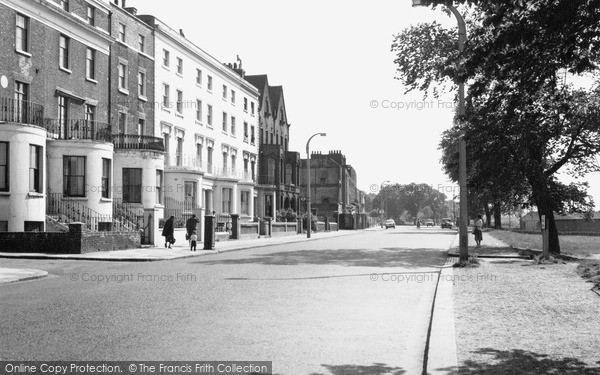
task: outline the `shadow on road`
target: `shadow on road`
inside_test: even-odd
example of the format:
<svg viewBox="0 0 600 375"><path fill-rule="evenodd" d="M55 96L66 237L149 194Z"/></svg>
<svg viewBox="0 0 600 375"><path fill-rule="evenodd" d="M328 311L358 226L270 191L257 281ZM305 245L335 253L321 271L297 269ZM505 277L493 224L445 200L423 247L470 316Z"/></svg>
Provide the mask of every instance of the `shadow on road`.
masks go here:
<svg viewBox="0 0 600 375"><path fill-rule="evenodd" d="M426 229L416 230L412 231L393 231L383 232L387 234L400 235L430 235L434 234L449 235L455 236L459 233L457 231L440 229Z"/></svg>
<svg viewBox="0 0 600 375"><path fill-rule="evenodd" d="M330 374L335 375L380 375L384 374L399 375L407 373L401 368L395 367L391 367L384 364L376 363L370 366L348 365L321 365L328 370ZM310 375L322 375L324 374L314 373Z"/></svg>
<svg viewBox="0 0 600 375"><path fill-rule="evenodd" d="M474 353L488 355L491 357L486 363L474 361L465 361L465 363L457 368L431 369L429 370L443 371L449 374L530 374L583 374L596 375L600 374L600 367L590 367L579 359L566 357L562 358L551 358L547 355L523 350L514 350L508 351L487 348L478 350Z"/></svg>
<svg viewBox="0 0 600 375"><path fill-rule="evenodd" d="M265 265L332 265L352 267L398 267L409 268L438 267L444 264L446 253L439 249L423 248L418 249L396 248L385 248L376 250L362 249L350 249L304 250L251 255L236 259L204 260L193 262L198 264L213 265L258 264Z"/></svg>

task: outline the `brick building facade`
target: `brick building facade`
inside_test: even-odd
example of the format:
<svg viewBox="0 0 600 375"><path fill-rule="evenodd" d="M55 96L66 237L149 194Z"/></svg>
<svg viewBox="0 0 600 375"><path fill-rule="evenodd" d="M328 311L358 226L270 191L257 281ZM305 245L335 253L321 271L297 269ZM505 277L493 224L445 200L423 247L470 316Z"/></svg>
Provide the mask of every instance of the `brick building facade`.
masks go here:
<svg viewBox="0 0 600 375"><path fill-rule="evenodd" d="M259 152L259 163L257 193L257 216L262 218L267 217L275 217L277 210L290 208L298 213L300 205L299 171L300 163L300 153L289 151L290 124L288 120L282 86L269 86L267 74L246 76L247 81L259 89L260 95L258 102L259 124L258 130Z"/></svg>
<svg viewBox="0 0 600 375"><path fill-rule="evenodd" d="M327 154L323 154L319 152L312 152L311 157L311 205L313 212L320 217L330 217L337 221L337 216L342 213L353 214L360 214L364 213L364 193L357 188L357 177L354 168L346 162L346 157L339 151L331 151ZM307 160L302 158L300 166L300 185L302 192L302 196L307 196ZM303 204L303 211L306 212L306 206Z"/></svg>

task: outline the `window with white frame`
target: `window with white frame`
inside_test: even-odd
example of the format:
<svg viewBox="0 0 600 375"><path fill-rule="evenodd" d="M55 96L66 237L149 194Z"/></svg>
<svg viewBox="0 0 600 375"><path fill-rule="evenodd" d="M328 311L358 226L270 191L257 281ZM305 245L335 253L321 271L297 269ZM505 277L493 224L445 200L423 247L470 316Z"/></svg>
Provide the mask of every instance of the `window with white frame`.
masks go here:
<svg viewBox="0 0 600 375"><path fill-rule="evenodd" d="M227 100L227 96L228 90L226 85L221 86L223 87L223 91L222 96L223 94L223 100Z"/></svg>
<svg viewBox="0 0 600 375"><path fill-rule="evenodd" d="M145 41L145 36L140 34L138 38L138 48L140 52L145 53L145 48L146 44Z"/></svg>
<svg viewBox="0 0 600 375"><path fill-rule="evenodd" d="M0 192L9 192L9 142L0 142Z"/></svg>
<svg viewBox="0 0 600 375"><path fill-rule="evenodd" d="M142 97L146 97L146 73L142 71L138 71L138 96Z"/></svg>
<svg viewBox="0 0 600 375"><path fill-rule="evenodd" d="M207 76L207 89L208 91L212 91L213 87L213 80L212 76L208 75L210 76Z"/></svg>
<svg viewBox="0 0 600 375"><path fill-rule="evenodd" d="M126 25L121 23L119 25L118 36L120 41L124 43L126 42Z"/></svg>
<svg viewBox="0 0 600 375"><path fill-rule="evenodd" d="M233 116L231 116L231 122L230 126L231 130L231 135L235 137L236 133L236 118Z"/></svg>
<svg viewBox="0 0 600 375"><path fill-rule="evenodd" d="M95 7L91 6L92 5L87 5L87 10L86 17L88 24L92 25L90 26L95 26L95 15L96 11Z"/></svg>
<svg viewBox="0 0 600 375"><path fill-rule="evenodd" d="M111 168L111 160L106 158L102 158L102 166L101 189L101 194L102 198L106 199L110 199L110 181L112 173Z"/></svg>
<svg viewBox="0 0 600 375"><path fill-rule="evenodd" d="M29 17L17 13L16 18L16 47L17 51L29 52L29 46L30 22Z"/></svg>
<svg viewBox="0 0 600 375"><path fill-rule="evenodd" d="M123 110L118 113L118 121L119 133L121 134L125 134L126 132L127 117L127 113Z"/></svg>
<svg viewBox="0 0 600 375"><path fill-rule="evenodd" d="M211 105L207 105L207 125L210 127L212 127L213 123L213 108Z"/></svg>
<svg viewBox="0 0 600 375"><path fill-rule="evenodd" d="M70 65L69 50L70 39L66 36L61 34L59 38L59 64L60 68L67 69L69 69Z"/></svg>
<svg viewBox="0 0 600 375"><path fill-rule="evenodd" d="M243 109L246 113L248 110L248 98L244 97L243 105Z"/></svg>
<svg viewBox="0 0 600 375"><path fill-rule="evenodd" d="M127 91L127 73L128 69L127 68L127 64L120 62L118 65L118 75L119 89L122 91Z"/></svg>
<svg viewBox="0 0 600 375"><path fill-rule="evenodd" d="M232 203L233 189L229 188L223 188L222 192L223 196L222 199L223 204L222 209L222 213L232 213Z"/></svg>
<svg viewBox="0 0 600 375"><path fill-rule="evenodd" d="M183 75L183 59L179 57L177 57L177 72L179 75Z"/></svg>
<svg viewBox="0 0 600 375"><path fill-rule="evenodd" d="M202 122L202 101L200 100L196 100L196 121L201 122Z"/></svg>
<svg viewBox="0 0 600 375"><path fill-rule="evenodd" d="M123 190L123 201L129 203L141 203L142 187L142 168L123 168L122 172Z"/></svg>
<svg viewBox="0 0 600 375"><path fill-rule="evenodd" d="M197 69L196 84L200 86L202 85L202 71L199 69Z"/></svg>
<svg viewBox="0 0 600 375"><path fill-rule="evenodd" d="M234 104L235 106L236 98L236 94L235 96L236 92L233 90L231 90L231 104Z"/></svg>
<svg viewBox="0 0 600 375"><path fill-rule="evenodd" d="M249 215L250 213L250 207L249 203L250 199L250 192L248 191L242 191L241 194L241 214L244 215Z"/></svg>
<svg viewBox="0 0 600 375"><path fill-rule="evenodd" d="M163 203L163 171L161 170L156 170L156 203L162 205Z"/></svg>
<svg viewBox="0 0 600 375"><path fill-rule="evenodd" d="M66 197L85 197L86 194L85 189L86 163L86 156L63 156L63 192Z"/></svg>
<svg viewBox="0 0 600 375"><path fill-rule="evenodd" d="M246 122L244 122L244 141L247 142L248 142L249 135L248 130L248 123Z"/></svg>
<svg viewBox="0 0 600 375"><path fill-rule="evenodd" d="M95 80L96 76L95 72L96 70L96 52L95 50L91 48L87 48L86 53L86 76L88 79Z"/></svg>
<svg viewBox="0 0 600 375"><path fill-rule="evenodd" d="M177 90L177 97L176 112L180 115L184 114L183 113L183 93L181 90Z"/></svg>
<svg viewBox="0 0 600 375"><path fill-rule="evenodd" d="M226 112L223 112L222 115L222 131L226 133L227 133L228 127L227 125L228 121L228 116Z"/></svg>
<svg viewBox="0 0 600 375"><path fill-rule="evenodd" d="M163 103L163 108L170 108L170 86L167 84L163 84L163 98L162 105Z"/></svg>
<svg viewBox="0 0 600 375"><path fill-rule="evenodd" d="M163 50L163 66L165 67L169 67L170 65L170 53L168 50L164 49Z"/></svg>

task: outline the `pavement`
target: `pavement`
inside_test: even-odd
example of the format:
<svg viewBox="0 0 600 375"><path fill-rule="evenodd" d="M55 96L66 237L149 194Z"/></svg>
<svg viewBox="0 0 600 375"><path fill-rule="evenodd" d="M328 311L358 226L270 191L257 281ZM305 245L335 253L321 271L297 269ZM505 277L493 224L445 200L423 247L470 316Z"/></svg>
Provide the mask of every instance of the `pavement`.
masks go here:
<svg viewBox="0 0 600 375"><path fill-rule="evenodd" d="M354 235L362 232L361 229L356 231L343 231L312 233L311 239L307 239L304 235L299 235L243 240L236 240L216 242L214 250L203 250L203 244L199 242L196 253L191 251L186 243L173 245L172 249L161 247L146 247L134 249L77 254L17 253L0 253L0 258L13 259L41 259L64 260L104 261L121 262L144 262L161 261L196 257L225 252L279 245L337 237ZM0 268L0 284L42 278L47 276L47 272L40 270ZM363 231L372 231L381 230L381 228L375 227L366 229Z"/></svg>
<svg viewBox="0 0 600 375"><path fill-rule="evenodd" d="M520 254L518 250L499 240L488 234L484 230L482 245L478 248L474 246L475 242L473 237L469 230L469 246L468 250L470 256L475 256L481 258L509 258L528 259L529 257ZM457 233L457 237L449 251L448 256L455 257L459 256L459 236Z"/></svg>
<svg viewBox="0 0 600 375"><path fill-rule="evenodd" d="M458 369L457 343L455 325L453 290L454 284L454 264L459 254L459 235L457 234L448 251L448 258L445 266L441 268L433 304L433 312L430 330L427 357L427 374L455 374ZM469 255L481 258L498 258L502 259L525 258L507 244L489 235L485 236L485 231L481 247L469 246ZM474 244L474 239L469 236L469 245Z"/></svg>
<svg viewBox="0 0 600 375"><path fill-rule="evenodd" d="M43 278L47 276L48 272L40 270L28 269L18 269L4 268L0 268L0 284L14 283L14 282L31 280Z"/></svg>

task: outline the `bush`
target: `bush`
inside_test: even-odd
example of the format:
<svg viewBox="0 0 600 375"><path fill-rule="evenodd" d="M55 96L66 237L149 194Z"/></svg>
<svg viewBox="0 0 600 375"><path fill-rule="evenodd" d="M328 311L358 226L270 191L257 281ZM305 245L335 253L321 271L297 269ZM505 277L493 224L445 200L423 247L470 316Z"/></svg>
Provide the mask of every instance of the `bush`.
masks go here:
<svg viewBox="0 0 600 375"><path fill-rule="evenodd" d="M316 231L318 218L316 215L312 214L311 217L311 229L312 231ZM303 227L306 231L307 225L307 213L305 213L302 215Z"/></svg>
<svg viewBox="0 0 600 375"><path fill-rule="evenodd" d="M281 209L276 212L276 221L279 222L296 222L298 218L298 214L290 208L286 209Z"/></svg>

